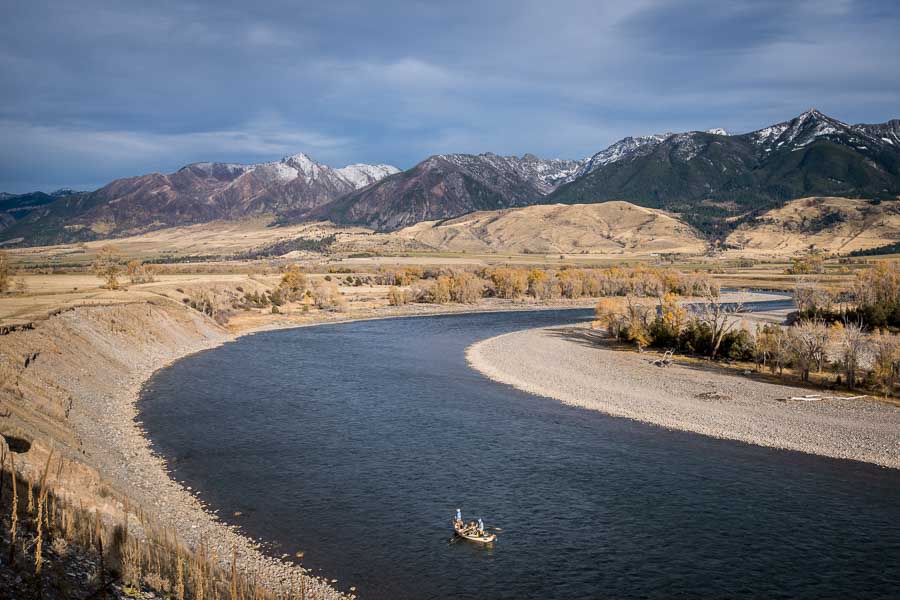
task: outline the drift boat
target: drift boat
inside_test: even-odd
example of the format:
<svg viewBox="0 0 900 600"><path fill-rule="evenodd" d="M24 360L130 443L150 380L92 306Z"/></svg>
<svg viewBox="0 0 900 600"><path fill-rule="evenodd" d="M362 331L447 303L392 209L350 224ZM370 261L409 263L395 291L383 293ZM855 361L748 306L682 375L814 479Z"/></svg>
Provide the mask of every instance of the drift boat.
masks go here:
<svg viewBox="0 0 900 600"><path fill-rule="evenodd" d="M496 534L490 533L485 532L484 534L480 534L476 532L468 533L464 531L457 531L457 535L465 539L475 542L484 544L493 542L496 538Z"/></svg>
<svg viewBox="0 0 900 600"><path fill-rule="evenodd" d="M470 527L462 525L460 521L454 520L453 522L454 530L457 536L478 543L486 544L492 542L497 538L496 534L487 532L479 531L477 527Z"/></svg>

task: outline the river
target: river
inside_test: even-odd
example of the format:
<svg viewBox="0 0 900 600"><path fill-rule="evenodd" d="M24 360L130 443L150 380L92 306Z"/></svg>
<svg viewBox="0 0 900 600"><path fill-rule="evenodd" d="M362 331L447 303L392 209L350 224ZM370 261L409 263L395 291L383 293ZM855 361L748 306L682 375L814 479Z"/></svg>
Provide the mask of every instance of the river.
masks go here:
<svg viewBox="0 0 900 600"><path fill-rule="evenodd" d="M559 404L488 380L467 366L463 352L470 343L507 331L590 319L588 310L472 314L354 322L261 333L187 357L155 375L143 389L139 415L157 451L168 460L174 474L250 536L269 541L272 554L304 552L303 564L366 599L441 598L607 598L735 597L798 598L898 597L900 580L900 472L864 464L759 447L664 429ZM451 539L450 519L456 508L502 530L495 545L484 547Z"/></svg>

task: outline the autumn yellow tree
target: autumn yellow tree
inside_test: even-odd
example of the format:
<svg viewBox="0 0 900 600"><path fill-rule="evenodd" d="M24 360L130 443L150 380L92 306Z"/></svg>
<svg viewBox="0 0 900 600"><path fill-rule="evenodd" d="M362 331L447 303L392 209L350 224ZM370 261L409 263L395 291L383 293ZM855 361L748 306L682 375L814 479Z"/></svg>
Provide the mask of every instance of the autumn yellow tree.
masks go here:
<svg viewBox="0 0 900 600"><path fill-rule="evenodd" d="M523 269L507 268L503 267L492 270L489 275L494 285L497 297L508 299L513 299L521 297L527 289L528 285L528 273Z"/></svg>
<svg viewBox="0 0 900 600"><path fill-rule="evenodd" d="M283 298L288 301L293 301L298 299L303 296L307 288L307 278L298 265L290 264L283 274L279 286Z"/></svg>
<svg viewBox="0 0 900 600"><path fill-rule="evenodd" d="M673 292L667 292L659 301L657 320L653 324L652 330L654 341L659 345L667 347L677 345L678 338L687 321L687 311L679 301L679 296Z"/></svg>
<svg viewBox="0 0 900 600"><path fill-rule="evenodd" d="M450 278L450 295L452 301L462 303L474 303L482 298L484 289L484 282L478 277L472 273L465 271L460 271L453 274Z"/></svg>
<svg viewBox="0 0 900 600"><path fill-rule="evenodd" d="M435 281L431 288L431 302L438 304L443 304L451 302L451 281L449 276L445 275L440 275Z"/></svg>
<svg viewBox="0 0 900 600"><path fill-rule="evenodd" d="M618 339L621 335L625 327L626 322L625 317L625 300L621 297L604 297L599 300L595 306L594 310L596 318L595 326L606 329L610 336Z"/></svg>
<svg viewBox="0 0 900 600"><path fill-rule="evenodd" d="M629 340L635 342L639 350L641 350L649 345L652 341L650 330L652 307L638 300L632 296L626 296L626 318L628 337Z"/></svg>
<svg viewBox="0 0 900 600"><path fill-rule="evenodd" d="M104 281L104 287L112 290L120 288L118 278L124 270L124 258L119 249L111 245L106 245L101 248L92 264L92 269L95 275Z"/></svg>
<svg viewBox="0 0 900 600"><path fill-rule="evenodd" d="M557 279L561 295L565 298L572 299L578 298L582 295L583 289L583 277L581 271L573 269L567 269L560 271L557 275Z"/></svg>
<svg viewBox="0 0 900 600"><path fill-rule="evenodd" d="M543 286L543 282L546 280L547 276L546 272L540 269L531 269L527 276L527 290L528 294L535 298L541 298L541 294Z"/></svg>

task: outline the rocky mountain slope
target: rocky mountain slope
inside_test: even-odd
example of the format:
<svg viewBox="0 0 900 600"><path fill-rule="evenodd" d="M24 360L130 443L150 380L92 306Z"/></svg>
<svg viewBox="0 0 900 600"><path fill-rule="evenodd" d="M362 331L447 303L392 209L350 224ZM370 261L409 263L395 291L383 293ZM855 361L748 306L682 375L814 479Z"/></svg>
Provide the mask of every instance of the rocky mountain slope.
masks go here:
<svg viewBox="0 0 900 600"><path fill-rule="evenodd" d="M752 254L790 255L815 250L831 253L846 254L853 251L876 248L900 242L900 202L894 201L873 202L855 199L827 197L812 197L791 201L783 206L766 212L741 224L726 240L726 246Z"/></svg>
<svg viewBox="0 0 900 600"><path fill-rule="evenodd" d="M11 227L15 222L24 218L34 210L52 203L62 197L76 193L71 190L62 189L50 193L36 192L21 194L0 193L0 232Z"/></svg>
<svg viewBox="0 0 900 600"><path fill-rule="evenodd" d="M491 154L447 154L431 156L405 172L386 165L351 165L337 170L300 154L263 164L195 163L170 174L157 173L115 181L94 192L67 195L50 201L42 195L24 210L9 203L21 201L0 196L0 243L34 245L118 237L155 229L221 220L276 215L280 224L328 219L340 225L358 225L389 232L421 222L459 217L472 212L546 204L586 204L616 200L675 213L705 235L723 239L740 223L797 198L820 196L876 199L895 203L900 195L900 119L880 124L849 125L812 109L790 120L745 134L731 135L721 129L626 138L582 161L542 159L528 153L522 157Z"/></svg>
<svg viewBox="0 0 900 600"><path fill-rule="evenodd" d="M626 138L590 158L572 181L566 183L547 197L546 202L575 203L622 199L644 206L663 208L681 213L690 222L710 233L728 231L727 217L772 208L789 199L818 195L895 199L900 191L900 119L874 125L848 125L812 109L793 119L746 134L726 135L720 130Z"/></svg>
<svg viewBox="0 0 900 600"><path fill-rule="evenodd" d="M341 223L365 225L381 230L393 230L422 221L442 219L480 210L492 210L538 203L561 183L574 175L580 165L579 161L561 160L544 160L530 154L519 157L487 153L478 155L462 154L437 155L428 158L409 170L387 177L376 184L349 194L314 211L313 216Z"/></svg>
<svg viewBox="0 0 900 600"><path fill-rule="evenodd" d="M563 253L643 254L661 252L703 253L709 244L689 225L662 211L640 207L626 202L612 201L598 204L544 205L494 211L480 211L450 220L424 222L393 232L392 236L417 243L424 249L457 252Z"/></svg>
<svg viewBox="0 0 900 600"><path fill-rule="evenodd" d="M21 238L31 244L46 244L97 239L102 237L119 236L159 228L200 223L220 219L234 219L263 214L292 213L301 214L400 170L388 165L352 165L338 169L316 162L304 154L296 154L274 162L246 165L223 163L197 163L186 166L171 174L157 173L117 180L94 192L70 195L35 209L0 233L0 238L10 239Z"/></svg>

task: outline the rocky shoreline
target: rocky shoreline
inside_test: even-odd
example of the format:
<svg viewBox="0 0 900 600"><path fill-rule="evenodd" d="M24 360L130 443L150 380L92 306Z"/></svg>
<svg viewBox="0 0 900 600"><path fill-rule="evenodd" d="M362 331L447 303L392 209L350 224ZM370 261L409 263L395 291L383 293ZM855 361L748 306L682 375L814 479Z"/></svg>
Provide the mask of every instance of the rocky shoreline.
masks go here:
<svg viewBox="0 0 900 600"><path fill-rule="evenodd" d="M223 568L228 569L234 552L240 571L265 584L268 589L286 592L304 576L307 592L322 600L345 597L328 579L314 578L293 561L267 555L262 542L249 539L236 527L225 524L194 491L171 478L165 460L156 454L140 423L138 402L143 385L155 372L184 357L260 331L364 320L463 313L580 308L590 307L591 301L562 301L551 304L509 301L488 301L473 305L407 305L357 313L326 313L315 320L278 317L235 332L229 331L197 312L173 302L162 300L76 307L51 315L26 327L12 328L0 337L0 398L13 409L4 422L2 434L12 432L27 438L32 447L17 462L21 469L36 473L51 446L71 463L71 475L54 484L59 493L77 503L96 507L113 522L122 518L125 497L131 509L132 528L139 530L138 511L156 518L158 525L176 533L189 548L207 547Z"/></svg>
<svg viewBox="0 0 900 600"><path fill-rule="evenodd" d="M78 307L56 314L27 328L17 329L0 337L0 365L13 385L3 389L14 408L20 406L23 430L31 429L37 450L45 437L56 447L97 473L69 481L69 496L104 506L107 514L121 513L122 505L104 498L103 487L109 484L127 497L130 504L148 514L155 515L162 526L176 532L189 547L207 546L227 569L234 551L241 570L264 582L269 589L285 591L302 576L307 576L307 590L324 599L345 597L328 580L310 577L300 565L268 555L260 542L249 539L234 526L227 525L191 490L171 478L165 461L155 453L140 424L138 402L143 384L157 371L186 356L261 331L363 320L483 312L590 308L595 299L549 302L489 300L473 305L407 305L357 313L327 313L313 319L272 318L237 332L225 330L198 312L168 301ZM35 407L47 416L28 425ZM771 295L750 294L745 300L773 299ZM31 462L39 466L42 455L36 454Z"/></svg>
<svg viewBox="0 0 900 600"><path fill-rule="evenodd" d="M611 349L598 344L598 333L583 325L522 330L475 343L467 349L467 360L472 367L495 381L576 406L669 428L759 445L831 457L867 462L891 468L900 468L900 408L879 401L842 399L813 401L789 400L809 393L809 390L762 381L751 372L736 376L711 367L675 363L664 371L638 353Z"/></svg>

